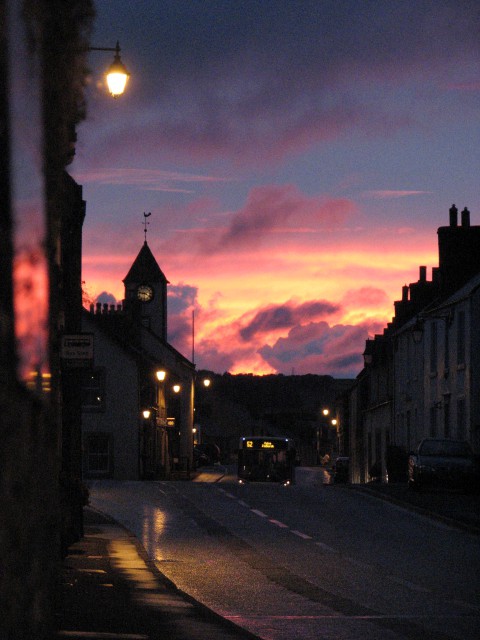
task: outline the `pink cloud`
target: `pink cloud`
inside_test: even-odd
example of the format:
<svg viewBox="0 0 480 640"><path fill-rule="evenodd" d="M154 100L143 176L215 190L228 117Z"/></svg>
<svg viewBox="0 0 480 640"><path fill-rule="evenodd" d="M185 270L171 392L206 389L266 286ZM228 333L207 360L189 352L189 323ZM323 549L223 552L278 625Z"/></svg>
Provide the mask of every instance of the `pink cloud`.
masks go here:
<svg viewBox="0 0 480 640"><path fill-rule="evenodd" d="M351 289L345 292L342 297L342 305L348 307L357 307L366 308L371 307L373 308L384 305L390 300L385 291L376 287L363 287L359 289Z"/></svg>
<svg viewBox="0 0 480 640"><path fill-rule="evenodd" d="M364 195L376 199L395 199L399 198L415 196L428 194L432 193L431 191L417 190L370 190L364 192Z"/></svg>
<svg viewBox="0 0 480 640"><path fill-rule="evenodd" d="M269 185L252 188L244 208L239 210L233 217L228 228L222 235L220 239L221 246L251 242L257 243L265 234L280 230L284 227L295 227L306 222L311 226L316 228L320 226L329 228L338 226L355 208L352 202L346 199L327 199L319 197L310 198L300 193L294 185Z"/></svg>

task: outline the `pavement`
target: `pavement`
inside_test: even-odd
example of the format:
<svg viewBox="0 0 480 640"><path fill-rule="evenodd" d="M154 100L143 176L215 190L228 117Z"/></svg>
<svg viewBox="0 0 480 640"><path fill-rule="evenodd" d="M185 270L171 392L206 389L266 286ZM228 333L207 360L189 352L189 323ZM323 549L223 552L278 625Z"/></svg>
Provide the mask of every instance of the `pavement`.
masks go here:
<svg viewBox="0 0 480 640"><path fill-rule="evenodd" d="M85 535L79 542L71 546L68 555L62 564L56 599L57 638L76 640L153 640L166 638L173 640L251 640L257 637L219 616L177 589L155 566L148 558L145 551L135 536L114 520L90 507L84 509ZM342 490L359 491L395 503L475 534L480 534L480 496L439 493L416 493L408 490L405 485L371 483L366 485L340 485ZM219 480L223 474L218 470L203 472L212 475L209 481Z"/></svg>
<svg viewBox="0 0 480 640"><path fill-rule="evenodd" d="M76 640L154 640L167 638L171 640L251 640L258 637L225 620L178 590L161 574L147 557L143 548L133 535L112 519L86 506L84 513L85 535L79 542L71 546L62 566L56 601L57 638Z"/></svg>

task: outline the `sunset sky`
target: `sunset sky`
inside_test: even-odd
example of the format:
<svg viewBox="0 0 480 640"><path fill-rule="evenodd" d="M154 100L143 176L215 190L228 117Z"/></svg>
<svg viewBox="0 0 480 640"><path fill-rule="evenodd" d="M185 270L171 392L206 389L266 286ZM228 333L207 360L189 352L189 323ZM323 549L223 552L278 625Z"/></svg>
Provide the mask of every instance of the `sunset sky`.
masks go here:
<svg viewBox="0 0 480 640"><path fill-rule="evenodd" d="M96 0L97 14L91 46L114 46L119 39L122 59L132 75L125 95L115 101L106 94L101 74L113 58L109 53L90 53L91 84L88 90L87 120L78 127L77 155L69 170L83 188L87 206L83 240L83 278L88 296L106 303L123 300L123 279L143 243L143 212L150 212L147 241L169 283L169 341L188 357L192 357L192 313L195 309L195 362L199 368L235 373L325 374L353 378L361 369L365 339L383 331L404 284L417 281L419 265L437 266L437 227L447 225L450 205L470 208L472 224L480 224L479 168L480 46L480 9L477 0L174 0L150 1Z"/></svg>

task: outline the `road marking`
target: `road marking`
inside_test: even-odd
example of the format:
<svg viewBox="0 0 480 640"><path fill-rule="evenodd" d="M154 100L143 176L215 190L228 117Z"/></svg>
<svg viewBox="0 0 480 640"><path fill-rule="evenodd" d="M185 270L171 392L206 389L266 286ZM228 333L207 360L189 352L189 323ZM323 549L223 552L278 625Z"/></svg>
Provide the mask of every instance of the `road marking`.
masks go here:
<svg viewBox="0 0 480 640"><path fill-rule="evenodd" d="M59 637L72 638L83 638L95 640L149 640L149 636L142 634L115 633L103 632L75 631L68 631L62 630L58 632Z"/></svg>
<svg viewBox="0 0 480 640"><path fill-rule="evenodd" d="M397 584L404 586L414 591L426 593L429 593L431 590L412 582L395 576L389 576L389 579Z"/></svg>
<svg viewBox="0 0 480 640"><path fill-rule="evenodd" d="M106 572L105 570L97 569L85 569L82 568L78 569L78 571L83 573L100 574L105 574Z"/></svg>
<svg viewBox="0 0 480 640"><path fill-rule="evenodd" d="M291 532L301 538L306 540L308 539L312 539L312 537L297 530L291 530Z"/></svg>
<svg viewBox="0 0 480 640"><path fill-rule="evenodd" d="M245 502L242 500L238 500L238 504L244 507L250 508L250 505Z"/></svg>
<svg viewBox="0 0 480 640"><path fill-rule="evenodd" d="M269 519L269 523L270 522L281 528L289 528L288 525L285 524L277 520L273 519Z"/></svg>
<svg viewBox="0 0 480 640"><path fill-rule="evenodd" d="M261 517L268 518L267 514L261 511L256 509L252 509L251 511L257 515Z"/></svg>

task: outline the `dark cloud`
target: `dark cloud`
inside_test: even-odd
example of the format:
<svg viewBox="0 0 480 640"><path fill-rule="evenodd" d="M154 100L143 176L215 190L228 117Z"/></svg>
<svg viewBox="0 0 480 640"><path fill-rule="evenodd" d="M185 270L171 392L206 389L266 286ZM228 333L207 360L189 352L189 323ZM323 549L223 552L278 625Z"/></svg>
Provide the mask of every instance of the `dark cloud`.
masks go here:
<svg viewBox="0 0 480 640"><path fill-rule="evenodd" d="M472 0L406 0L397 3L380 0L321 1L315 0L252 0L218 1L171 0L163 2L114 3L115 25L124 25L125 33L119 35L133 65L131 108L123 122L109 117L108 139L98 140L99 152L119 157L132 146L141 145L144 154L160 150L197 160L227 158L236 163L274 161L319 143L337 138L354 129L373 136L390 135L417 120L416 100L389 100L391 90L398 87L407 80L431 82L433 86L469 80L447 72L453 64L478 55L479 28L478 4Z"/></svg>
<svg viewBox="0 0 480 640"><path fill-rule="evenodd" d="M362 356L365 340L371 327L346 325L336 325L331 327L325 322L317 322L305 326L293 328L285 338L281 338L272 346L266 345L259 349L259 353L268 364L280 373L290 373L293 368L297 374L315 373L331 375L335 377L355 377L363 366Z"/></svg>
<svg viewBox="0 0 480 640"><path fill-rule="evenodd" d="M247 326L243 327L239 332L241 337L244 341L248 341L260 334L280 329L287 329L303 323L311 322L311 320L316 319L330 315L339 311L340 309L339 305L325 301L308 301L300 304L291 301L281 305L271 305L257 312L254 317Z"/></svg>
<svg viewBox="0 0 480 640"><path fill-rule="evenodd" d="M354 209L353 205L348 199L327 199L318 197L314 198L308 197L303 194L293 185L267 185L254 188L250 192L245 206L234 215L226 232L222 234L220 241L221 246L232 243L257 242L265 234L274 230L281 231L286 228L297 227L301 224L314 228L321 226L334 226L349 213Z"/></svg>
<svg viewBox="0 0 480 640"><path fill-rule="evenodd" d="M183 313L185 310L194 308L198 293L198 287L183 284L173 285L174 284L168 286L167 294L168 296L168 312L174 316Z"/></svg>

